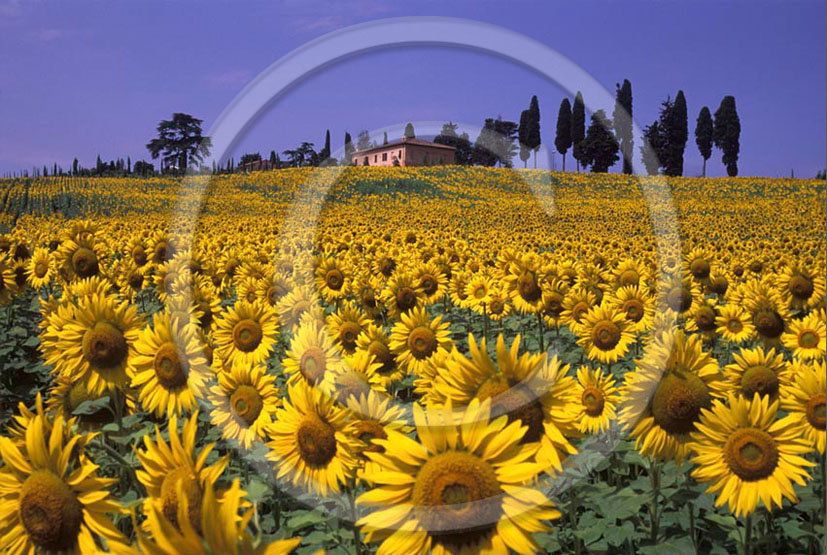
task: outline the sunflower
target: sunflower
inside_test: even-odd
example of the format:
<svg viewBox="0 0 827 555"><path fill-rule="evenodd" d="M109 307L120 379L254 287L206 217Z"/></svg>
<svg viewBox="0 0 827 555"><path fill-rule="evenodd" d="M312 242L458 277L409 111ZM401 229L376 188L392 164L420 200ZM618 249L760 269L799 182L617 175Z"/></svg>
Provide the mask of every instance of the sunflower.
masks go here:
<svg viewBox="0 0 827 555"><path fill-rule="evenodd" d="M493 321L497 322L502 320L511 313L513 306L509 301L508 295L504 293L501 287L494 286L489 292L485 310L488 317Z"/></svg>
<svg viewBox="0 0 827 555"><path fill-rule="evenodd" d="M276 419L270 430L271 441L267 444L270 449L266 457L275 462L278 478L289 477L294 486L300 486L306 490L313 490L325 497L328 492L338 493L341 486L352 480L358 461L355 455L359 447L359 442L347 434L348 414L346 410L337 406L332 398L325 395L317 388L313 388L302 381L288 386L288 393L283 407L277 411Z"/></svg>
<svg viewBox="0 0 827 555"><path fill-rule="evenodd" d="M791 418L798 422L799 430L799 435L808 441L823 456L825 452L825 445L827 441L827 420L825 416L827 381L827 370L823 361L809 364L793 363L794 369L791 383L782 385L781 392L781 408L789 412Z"/></svg>
<svg viewBox="0 0 827 555"><path fill-rule="evenodd" d="M66 281L70 282L79 279L91 277L99 274L101 265L105 259L106 247L102 242L95 239L93 234L76 239L66 239L56 254L56 262L62 270L62 275L66 276Z"/></svg>
<svg viewBox="0 0 827 555"><path fill-rule="evenodd" d="M327 374L342 364L341 352L325 329L324 325L313 320L306 320L299 326L290 342L290 346L282 363L284 371L290 384L294 384L299 381L305 382L311 386L318 386L325 382Z"/></svg>
<svg viewBox="0 0 827 555"><path fill-rule="evenodd" d="M649 270L643 262L632 258L627 258L620 262L613 270L614 283L617 289L628 287L638 287L640 290L651 278Z"/></svg>
<svg viewBox="0 0 827 555"><path fill-rule="evenodd" d="M52 257L48 249L43 247L38 247L27 263L27 272L29 284L35 289L38 290L43 287L49 285L55 273Z"/></svg>
<svg viewBox="0 0 827 555"><path fill-rule="evenodd" d="M214 335L221 358L228 364L232 364L237 361L249 365L265 362L273 351L278 329L275 311L268 305L262 302L250 303L243 301L237 301L232 307L228 307L216 322L216 328Z"/></svg>
<svg viewBox="0 0 827 555"><path fill-rule="evenodd" d="M354 303L347 301L337 310L329 315L326 319L327 329L334 341L341 349L346 354L350 355L354 353L356 349L358 336L363 332L369 322L368 319Z"/></svg>
<svg viewBox="0 0 827 555"><path fill-rule="evenodd" d="M679 275L672 275L667 277L666 282L659 287L658 294L658 309L661 311L669 309L675 312L680 316L686 316L702 296L701 291L696 282L687 277L682 277Z"/></svg>
<svg viewBox="0 0 827 555"><path fill-rule="evenodd" d="M519 420L527 429L522 438L522 442L540 442L542 446L537 458L548 462L549 467L560 469L562 459L577 451L565 437L576 432L575 415L574 380L566 375L569 366L562 365L556 356L549 359L543 353L518 355L521 338L517 336L508 349L501 333L496 342L497 363L493 362L487 353L487 347L484 339L478 344L472 334L468 337L468 346L471 359L467 358L455 348L436 370L430 393L427 397L432 403L468 405L475 399L482 400L491 399L491 410L494 416L507 415L509 420Z"/></svg>
<svg viewBox="0 0 827 555"><path fill-rule="evenodd" d="M794 357L805 360L824 360L827 344L827 327L822 319L816 313L812 313L801 319L791 321L788 332L781 335L782 344L791 351Z"/></svg>
<svg viewBox="0 0 827 555"><path fill-rule="evenodd" d="M390 431L386 440L373 440L386 451L366 454L383 469L372 476L375 487L358 498L356 503L378 509L357 522L369 542L383 540L377 553L505 553L511 550L526 554L540 549L531 534L549 529L542 521L558 518L560 514L542 492L524 484L533 480L542 468L528 459L537 451L538 444L522 444L521 440L527 429L518 422L508 422L504 416L490 421L491 401L475 401L459 415L451 415L451 407L423 409L414 404L414 419L421 444L398 432Z"/></svg>
<svg viewBox="0 0 827 555"><path fill-rule="evenodd" d="M448 290L451 301L455 307L465 308L469 299L466 294L466 288L468 283L472 276L471 272L463 271L452 273L449 283L449 288Z"/></svg>
<svg viewBox="0 0 827 555"><path fill-rule="evenodd" d="M692 276L693 280L703 283L708 283L712 268L713 255L705 249L700 247L692 250L685 259L684 267L684 271Z"/></svg>
<svg viewBox="0 0 827 555"><path fill-rule="evenodd" d="M0 457L5 462L0 472L0 550L11 553L59 552L83 552L94 553L99 551L98 538L108 541L125 541L124 537L106 515L121 513L121 508L109 495L108 489L118 480L98 477L97 467L81 452L88 436L74 434L68 437L68 429L73 423L59 416L40 414L34 416L26 423L24 452L12 439L0 436Z"/></svg>
<svg viewBox="0 0 827 555"><path fill-rule="evenodd" d="M675 460L679 465L688 455L689 433L696 428L701 409L709 407L713 397L722 396L724 389L724 382L716 360L702 350L702 340L698 335L687 336L680 330L668 330L655 337L645 352L644 357L636 363L635 370L627 375L621 390L619 420L622 427L630 432L630 437L636 440L636 447L641 454L664 460Z"/></svg>
<svg viewBox="0 0 827 555"><path fill-rule="evenodd" d="M315 284L322 297L328 302L333 302L344 297L350 289L349 268L343 263L342 259L331 256L320 257L315 266Z"/></svg>
<svg viewBox="0 0 827 555"><path fill-rule="evenodd" d="M396 272L388 281L382 292L383 303L387 307L389 319L398 319L401 315L424 305L425 295L411 274L403 272Z"/></svg>
<svg viewBox="0 0 827 555"><path fill-rule="evenodd" d="M259 281L259 285L256 290L257 296L263 301L275 307L282 298L289 292L290 288L288 279L279 272L273 272L270 277Z"/></svg>
<svg viewBox="0 0 827 555"><path fill-rule="evenodd" d="M319 307L319 302L308 287L304 286L297 286L289 292L276 304L279 321L285 330L294 330L298 325L301 319L302 315Z"/></svg>
<svg viewBox="0 0 827 555"><path fill-rule="evenodd" d="M424 308L417 308L401 315L401 320L394 325L391 332L389 347L396 356L400 366L408 372L416 374L420 366L424 365L436 353L442 350L450 350L452 346L448 322L442 322L441 315L431 319Z"/></svg>
<svg viewBox="0 0 827 555"><path fill-rule="evenodd" d="M136 355L134 361L135 373L131 385L139 390L138 398L145 410L153 412L158 416L180 415L193 410L196 406L196 398L205 395L205 382L209 375L208 365L198 344L198 338L193 328L171 322L168 314L160 312L153 315L152 324L143 329L135 346Z"/></svg>
<svg viewBox="0 0 827 555"><path fill-rule="evenodd" d="M524 257L518 262L512 263L508 273L505 278L510 298L518 311L524 314L537 313L542 307L543 282L542 284L538 264L529 257Z"/></svg>
<svg viewBox="0 0 827 555"><path fill-rule="evenodd" d="M487 312L488 304L490 300L493 287L493 281L490 276L483 274L475 274L468 282L465 289L465 294L467 301L467 306L479 314L483 314Z"/></svg>
<svg viewBox="0 0 827 555"><path fill-rule="evenodd" d="M80 299L72 314L72 320L66 322L59 333L59 339L55 346L56 350L62 353L63 369L73 380L84 380L91 396L118 389L123 390L128 386L133 374L135 354L135 343L140 332L141 321L138 316L136 307L124 302L118 302L113 296L104 296L97 293Z"/></svg>
<svg viewBox="0 0 827 555"><path fill-rule="evenodd" d="M66 375L58 375L50 391L47 406L49 411L63 416L65 420L75 418L81 428L86 430L99 428L114 421L118 414L124 416L136 413L136 403L133 391L128 389L115 395L111 392L95 395L90 395L84 381L74 381ZM109 397L108 405L92 412L73 416L73 411L86 401L96 401L105 396Z"/></svg>
<svg viewBox="0 0 827 555"><path fill-rule="evenodd" d="M541 312L545 324L554 329L559 329L561 322L561 316L564 309L563 304L569 289L568 283L559 279L547 277L546 280L547 286L543 292L543 306Z"/></svg>
<svg viewBox="0 0 827 555"><path fill-rule="evenodd" d="M325 375L324 381L321 385L323 391L332 396L342 405L346 405L350 397L358 397L366 394L373 390L380 392L387 391L382 383L383 378L378 372L382 365L366 350L358 350L352 355L346 355L343 360L343 364L338 365Z"/></svg>
<svg viewBox="0 0 827 555"><path fill-rule="evenodd" d="M186 498L188 505L189 524L201 533L201 502L207 484L214 484L228 465L229 455L220 458L210 466L206 466L206 461L215 444L211 443L204 446L196 456L196 438L198 415L197 410L191 417L185 420L180 435L178 428L178 417L174 414L170 415L168 428L169 444L164 440L158 427L155 427L155 442L148 433L144 438L145 450L135 449L136 456L141 464L141 468L136 471L136 476L146 489L148 496L143 502L143 512L148 515L155 509L178 529L181 529L178 519L179 510L182 499Z"/></svg>
<svg viewBox="0 0 827 555"><path fill-rule="evenodd" d="M390 340L388 336L381 327L369 323L357 338L357 349L368 352L380 366L375 370L381 385L386 387L395 382L402 380L406 374L405 368L398 363L396 356L390 347Z"/></svg>
<svg viewBox="0 0 827 555"><path fill-rule="evenodd" d="M576 419L579 424L580 433L597 434L607 432L615 418L615 408L619 398L615 379L605 374L599 369L595 370L582 365L577 372L576 392L579 396L579 413Z"/></svg>
<svg viewBox="0 0 827 555"><path fill-rule="evenodd" d="M756 392L761 396L768 396L773 400L777 399L781 385L790 382L790 373L781 352L776 353L774 348L767 351L760 347L752 349L742 349L737 353L733 353L734 362L724 367L724 374L727 381L726 386L729 393L740 395L750 400Z"/></svg>
<svg viewBox="0 0 827 555"><path fill-rule="evenodd" d="M13 267L9 258L4 254L0 254L0 306L5 306L11 301L14 296L15 290L15 285Z"/></svg>
<svg viewBox="0 0 827 555"><path fill-rule="evenodd" d="M750 339L754 336L755 331L747 311L739 305L731 304L727 304L719 308L715 321L717 326L716 332L727 341L733 343L742 343Z"/></svg>
<svg viewBox="0 0 827 555"><path fill-rule="evenodd" d="M622 286L606 297L606 303L621 310L625 315L626 324L628 332L637 333L644 332L650 329L653 324L654 312L654 299L649 293L647 289L639 286Z"/></svg>
<svg viewBox="0 0 827 555"><path fill-rule="evenodd" d="M825 279L823 273L799 263L794 263L786 266L784 270L777 275L776 286L791 309L802 310L814 308L825 298Z"/></svg>
<svg viewBox="0 0 827 555"><path fill-rule="evenodd" d="M210 416L212 424L221 430L223 438L234 440L243 448L249 450L255 441L265 440L267 430L280 403L279 396L279 389L274 386L275 377L266 373L266 366L260 364L250 367L241 363L236 363L227 370L217 373L217 384L210 388L208 399L213 405Z"/></svg>
<svg viewBox="0 0 827 555"><path fill-rule="evenodd" d="M203 495L190 500L183 486L178 484L177 495L181 501L178 505L175 522L182 524L175 527L160 509L153 505L149 507L146 524L148 532L138 532L137 539L138 550L130 546L118 545L112 546L112 552L121 555L138 555L142 553L153 555L177 555L183 553L218 553L228 555L287 555L301 542L299 538L262 542L250 535L246 528L255 515L255 508L247 509L240 518L239 510L250 504L244 499L246 494L241 488L239 480L235 479L227 490L223 492L219 504L213 483L205 484ZM190 523L187 517L196 503L200 521L197 528Z"/></svg>
<svg viewBox="0 0 827 555"><path fill-rule="evenodd" d="M752 399L730 395L726 402L715 400L711 409L702 409L700 422L692 433L690 447L695 453L691 461L698 466L692 472L692 476L700 482L712 482L705 493L718 493L715 506L728 505L730 510L738 517L751 515L757 507L759 501L770 511L774 505L782 507L782 497L794 503L798 501L791 482L804 487L809 476L804 469L815 465L801 456L813 450L800 436L794 418L776 419L779 403L756 394Z"/></svg>
<svg viewBox="0 0 827 555"><path fill-rule="evenodd" d="M424 297L424 305L430 305L439 301L446 295L448 287L448 278L440 266L432 261L416 265L412 272L412 276L418 288L422 293Z"/></svg>
<svg viewBox="0 0 827 555"><path fill-rule="evenodd" d="M626 355L630 346L635 340L634 334L626 330L626 315L621 311L608 305L599 305L592 308L582 317L580 325L577 329L578 343L586 353L589 359L608 364L615 362Z"/></svg>
<svg viewBox="0 0 827 555"><path fill-rule="evenodd" d="M751 315L753 324L758 337L766 347L781 347L781 335L786 331L787 323L790 319L789 311L779 294L768 281L753 280L744 286L742 302Z"/></svg>
<svg viewBox="0 0 827 555"><path fill-rule="evenodd" d="M146 268L137 266L129 259L124 260L119 260L117 275L117 283L121 297L131 302L136 302L138 293L144 288L148 281L146 273Z"/></svg>
<svg viewBox="0 0 827 555"><path fill-rule="evenodd" d="M358 276L352 285L353 293L361 307L368 316L375 319L380 317L383 306L379 292L382 288L381 281L379 277L371 275L365 273Z"/></svg>
<svg viewBox="0 0 827 555"><path fill-rule="evenodd" d="M351 396L347 401L347 407L350 412L352 420L346 432L359 442L355 452L361 464L358 474L361 479L369 481L374 474L382 470L381 466L366 456L368 452L384 453L384 448L372 441L387 439L389 430L409 435L413 428L406 423L406 410L391 397L383 393L372 390L360 396Z"/></svg>
<svg viewBox="0 0 827 555"><path fill-rule="evenodd" d="M583 318L588 311L597 304L595 294L579 285L570 288L563 301L563 310L560 314L560 322L568 327L574 333L576 334L583 322Z"/></svg>

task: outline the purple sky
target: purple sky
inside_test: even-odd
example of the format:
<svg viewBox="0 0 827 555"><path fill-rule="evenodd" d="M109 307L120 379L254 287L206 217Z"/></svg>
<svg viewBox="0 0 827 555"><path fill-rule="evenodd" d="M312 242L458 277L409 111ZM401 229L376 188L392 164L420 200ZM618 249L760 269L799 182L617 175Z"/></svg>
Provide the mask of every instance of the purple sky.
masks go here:
<svg viewBox="0 0 827 555"><path fill-rule="evenodd" d="M683 88L688 102L690 130L685 166L686 175L699 175L701 163L692 135L698 111L706 104L714 112L724 94L735 95L742 126L740 166L741 175L796 176L811 177L825 165L825 111L827 67L824 0L785 2L595 2L561 3L517 1L340 1L220 2L191 0L102 2L0 1L0 173L57 162L67 169L75 155L85 167L94 165L95 156L148 158L144 146L158 121L180 110L204 119L207 129L248 81L280 57L308 41L342 27L379 18L410 15L440 15L471 18L502 25L541 41L577 63L610 90L625 77L632 81L635 121L644 126L656 118L660 102ZM332 65L299 84L272 106L239 143L234 153L280 151L310 140L320 147L327 127L331 130L334 149L341 147L343 133L403 124L410 120L450 120L475 124L498 114L516 121L534 93L540 98L542 142L552 146L557 110L564 91L528 69L496 57L463 49L439 47L404 47L369 53ZM707 169L712 176L725 172L716 150Z"/></svg>

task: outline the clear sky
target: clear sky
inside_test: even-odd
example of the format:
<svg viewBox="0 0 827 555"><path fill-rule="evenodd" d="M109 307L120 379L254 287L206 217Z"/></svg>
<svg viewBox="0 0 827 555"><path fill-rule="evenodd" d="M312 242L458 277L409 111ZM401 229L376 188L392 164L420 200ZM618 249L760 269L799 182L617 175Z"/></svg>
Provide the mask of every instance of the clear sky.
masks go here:
<svg viewBox="0 0 827 555"><path fill-rule="evenodd" d="M740 166L741 175L796 176L811 177L825 165L827 74L824 1L725 1L565 2L422 0L398 2L393 0L238 2L195 0L72 1L0 0L0 173L56 163L68 169L74 156L89 168L99 153L104 160L119 157L148 158L144 145L153 135L157 122L180 110L203 119L207 129L245 84L279 58L308 41L345 26L381 18L410 15L440 15L471 18L508 27L547 44L581 66L611 91L624 77L632 81L635 119L642 126L655 119L661 101L683 88L688 102L690 129L684 174L699 175L702 162L691 136L699 109L706 104L714 112L724 94L735 95L742 126ZM540 98L542 142L552 146L557 110L564 91L526 68L497 57L463 49L431 46L394 48L351 58L323 69L288 92L266 112L235 148L235 157L247 151L281 151L308 140L321 148L326 128L331 130L334 149L341 147L343 133L399 125L410 120L450 120L473 124L498 115L517 121L534 93ZM725 173L717 150L707 166L711 176Z"/></svg>

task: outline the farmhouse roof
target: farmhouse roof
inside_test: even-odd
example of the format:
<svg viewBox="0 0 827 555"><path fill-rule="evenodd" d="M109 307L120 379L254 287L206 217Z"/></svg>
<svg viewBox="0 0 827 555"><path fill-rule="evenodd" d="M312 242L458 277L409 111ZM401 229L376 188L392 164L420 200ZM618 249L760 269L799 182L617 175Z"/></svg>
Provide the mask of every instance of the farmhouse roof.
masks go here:
<svg viewBox="0 0 827 555"><path fill-rule="evenodd" d="M437 143L421 139L404 137L402 139L390 142L386 144L380 145L362 150L357 150L354 154L360 154L387 149L391 149L403 145L415 145L432 147L455 151L455 147Z"/></svg>

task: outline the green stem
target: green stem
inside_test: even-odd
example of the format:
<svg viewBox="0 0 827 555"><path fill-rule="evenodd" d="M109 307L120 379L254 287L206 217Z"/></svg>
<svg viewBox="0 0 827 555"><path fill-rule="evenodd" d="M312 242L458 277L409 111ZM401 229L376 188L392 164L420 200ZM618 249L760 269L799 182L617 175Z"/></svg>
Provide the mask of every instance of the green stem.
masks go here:
<svg viewBox="0 0 827 555"><path fill-rule="evenodd" d="M745 520L744 550L744 555L750 555L751 551L752 527L752 515L748 515Z"/></svg>
<svg viewBox="0 0 827 555"><path fill-rule="evenodd" d="M539 311L537 314L538 330L538 334L540 347L540 351L545 351L544 344L544 325L542 315Z"/></svg>
<svg viewBox="0 0 827 555"><path fill-rule="evenodd" d="M691 502L688 503L690 533L693 545L696 552L698 551L698 547L696 533L695 525L694 504Z"/></svg>
<svg viewBox="0 0 827 555"><path fill-rule="evenodd" d="M360 535L359 527L356 525L357 517L354 494L352 488L348 488L347 495L350 507L355 551L356 555L362 555L362 543Z"/></svg>
<svg viewBox="0 0 827 555"><path fill-rule="evenodd" d="M660 462L653 460L650 469L650 474L652 482L652 499L650 507L651 521L651 540L653 543L657 542L659 531L659 521L658 502L660 486Z"/></svg>
<svg viewBox="0 0 827 555"><path fill-rule="evenodd" d="M577 528L577 509L576 498L572 481L569 479L569 493L570 497L569 510L569 516L570 526L572 531L575 551L575 555L581 555L582 551L581 543L576 534Z"/></svg>

